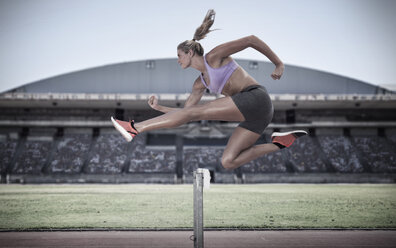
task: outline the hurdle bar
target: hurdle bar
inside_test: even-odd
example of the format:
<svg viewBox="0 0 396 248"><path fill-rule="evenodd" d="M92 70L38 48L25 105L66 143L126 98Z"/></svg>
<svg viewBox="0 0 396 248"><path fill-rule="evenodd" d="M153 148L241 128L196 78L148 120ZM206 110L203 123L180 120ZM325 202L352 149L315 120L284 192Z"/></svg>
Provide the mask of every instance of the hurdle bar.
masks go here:
<svg viewBox="0 0 396 248"><path fill-rule="evenodd" d="M194 248L203 248L204 246L203 218L203 189L206 188L208 189L210 184L210 174L208 169L198 168L193 174L194 181L193 186L194 210Z"/></svg>

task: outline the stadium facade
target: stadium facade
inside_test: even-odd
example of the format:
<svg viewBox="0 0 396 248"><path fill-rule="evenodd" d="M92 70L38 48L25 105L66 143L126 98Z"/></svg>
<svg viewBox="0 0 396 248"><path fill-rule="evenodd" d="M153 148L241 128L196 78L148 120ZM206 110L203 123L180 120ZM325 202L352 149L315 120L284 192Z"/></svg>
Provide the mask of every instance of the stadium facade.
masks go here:
<svg viewBox="0 0 396 248"><path fill-rule="evenodd" d="M149 108L147 100L151 94L156 94L162 104L174 107L182 107L190 92L193 81L200 75L192 69L182 70L175 59L159 59L109 65L70 73L30 83L0 94L0 169L2 182L40 183L45 182L182 183L192 182L192 171L199 167L209 168L216 183L296 182L396 182L396 94L386 89L360 81L324 72L287 65L281 81L273 81L269 76L274 68L272 64L260 61L236 60L242 67L268 90L275 107L274 119L258 142L268 142L271 132L300 128L309 131L310 135L301 139L291 148L261 157L234 171L225 171L220 164L221 155L228 138L238 123L207 121L189 123L178 128L149 132L141 135L131 143L126 143L112 127L108 117L115 116L120 119L132 118L138 121L162 114ZM203 103L222 96L207 94L201 99Z"/></svg>

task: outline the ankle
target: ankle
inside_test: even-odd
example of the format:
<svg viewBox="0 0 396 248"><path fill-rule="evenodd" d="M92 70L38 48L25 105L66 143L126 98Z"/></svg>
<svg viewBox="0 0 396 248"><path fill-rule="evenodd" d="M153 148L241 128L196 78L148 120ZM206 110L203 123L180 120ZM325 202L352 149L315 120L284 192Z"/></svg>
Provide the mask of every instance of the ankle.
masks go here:
<svg viewBox="0 0 396 248"><path fill-rule="evenodd" d="M136 130L139 134L140 133L144 131L143 128L140 123L134 123L134 126L133 126Z"/></svg>
<svg viewBox="0 0 396 248"><path fill-rule="evenodd" d="M274 145L279 149L277 150L280 150L286 147L286 146L283 145L276 142L272 143Z"/></svg>

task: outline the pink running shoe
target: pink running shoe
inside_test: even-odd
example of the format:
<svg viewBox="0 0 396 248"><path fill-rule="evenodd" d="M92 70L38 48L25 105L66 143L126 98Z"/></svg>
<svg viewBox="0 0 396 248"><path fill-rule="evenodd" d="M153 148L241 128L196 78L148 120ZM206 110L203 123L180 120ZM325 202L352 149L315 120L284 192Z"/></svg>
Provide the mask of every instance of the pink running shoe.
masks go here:
<svg viewBox="0 0 396 248"><path fill-rule="evenodd" d="M272 142L280 148L290 147L294 142L296 139L305 135L307 135L307 132L302 130L295 130L297 131L283 132L285 133L278 132L274 132L271 136Z"/></svg>
<svg viewBox="0 0 396 248"><path fill-rule="evenodd" d="M115 118L111 117L111 120L113 125L122 135L126 140L128 142L132 141L132 140L138 133L138 132L134 126L134 122L133 120L129 122L117 120Z"/></svg>

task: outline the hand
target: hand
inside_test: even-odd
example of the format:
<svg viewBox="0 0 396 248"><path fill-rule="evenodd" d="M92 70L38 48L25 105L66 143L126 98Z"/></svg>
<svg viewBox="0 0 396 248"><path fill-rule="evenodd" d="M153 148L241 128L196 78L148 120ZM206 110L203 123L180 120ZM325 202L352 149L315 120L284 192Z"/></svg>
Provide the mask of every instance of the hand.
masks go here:
<svg viewBox="0 0 396 248"><path fill-rule="evenodd" d="M154 109L156 110L158 106L158 98L157 100L156 95L155 97L154 95L150 97L148 101L149 106Z"/></svg>
<svg viewBox="0 0 396 248"><path fill-rule="evenodd" d="M275 80L280 79L284 71L284 66L285 65L281 64L277 66L276 67L274 71L271 75L271 77Z"/></svg>

